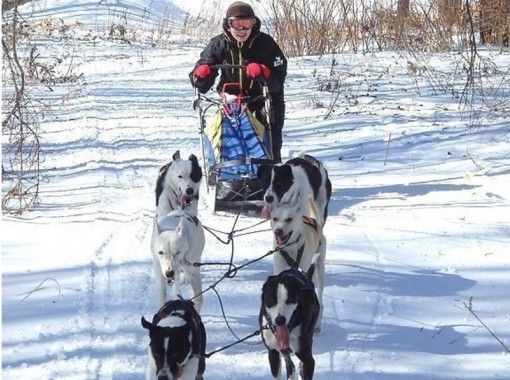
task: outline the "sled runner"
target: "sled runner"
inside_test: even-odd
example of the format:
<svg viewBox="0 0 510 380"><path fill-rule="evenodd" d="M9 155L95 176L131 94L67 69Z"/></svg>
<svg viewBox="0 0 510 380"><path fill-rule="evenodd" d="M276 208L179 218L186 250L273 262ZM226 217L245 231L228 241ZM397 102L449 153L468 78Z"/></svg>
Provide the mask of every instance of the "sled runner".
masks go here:
<svg viewBox="0 0 510 380"><path fill-rule="evenodd" d="M229 211L258 209L262 208L262 198L263 194L257 178L257 171L259 164L273 164L270 123L270 100L267 84L263 83L263 94L255 98L243 97L238 83L225 83L218 98L211 98L195 90L194 109L198 111L200 127L203 164L208 192L212 193L214 201L214 210L225 210ZM254 102L264 102L265 123L260 122L247 106ZM214 69L245 69L241 65L213 65Z"/></svg>

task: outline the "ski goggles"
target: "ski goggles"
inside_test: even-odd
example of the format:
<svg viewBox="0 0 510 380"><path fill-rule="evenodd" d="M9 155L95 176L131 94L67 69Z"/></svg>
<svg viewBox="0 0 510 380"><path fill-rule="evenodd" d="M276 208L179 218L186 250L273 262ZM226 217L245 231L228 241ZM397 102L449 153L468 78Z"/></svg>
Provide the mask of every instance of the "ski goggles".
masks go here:
<svg viewBox="0 0 510 380"><path fill-rule="evenodd" d="M255 19L253 18L248 18L230 17L228 20L228 24L230 28L237 30L247 30L252 29L255 23Z"/></svg>

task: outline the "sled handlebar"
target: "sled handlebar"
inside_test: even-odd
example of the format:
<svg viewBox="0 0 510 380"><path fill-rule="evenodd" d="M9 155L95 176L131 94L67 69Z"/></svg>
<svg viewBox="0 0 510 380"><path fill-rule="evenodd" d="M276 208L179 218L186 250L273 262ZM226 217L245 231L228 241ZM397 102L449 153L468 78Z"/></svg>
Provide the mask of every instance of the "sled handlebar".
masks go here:
<svg viewBox="0 0 510 380"><path fill-rule="evenodd" d="M244 65L226 64L217 64L209 66L214 69L244 69L245 67Z"/></svg>
<svg viewBox="0 0 510 380"><path fill-rule="evenodd" d="M227 83L224 83L222 89L219 93L220 97L219 99L215 99L206 95L201 93L195 88L195 98L193 104L193 109L198 108L201 100L203 100L211 104L216 104L220 105L224 103L225 99L224 94L228 93L227 89L234 87L237 87L239 94L241 91L240 84L236 82L231 82ZM241 103L248 104L256 102L270 100L270 98L267 81L262 77L255 80L260 82L262 86L262 94L255 97L249 96L244 96L238 98ZM244 70L246 66L245 65L227 64L217 64L213 65L210 65L211 68L216 70L221 69L240 69Z"/></svg>
<svg viewBox="0 0 510 380"><path fill-rule="evenodd" d="M246 67L245 65L231 64L218 64L214 65L209 66L215 70L222 69L240 69L244 70ZM256 79L257 81L261 82L262 86L267 86L267 81L262 74L260 77Z"/></svg>
<svg viewBox="0 0 510 380"><path fill-rule="evenodd" d="M204 100L209 103L218 104L223 104L225 100L225 95L230 93L227 90L230 88L235 87L239 88L239 83L225 83L223 86L222 91L218 93L219 98L213 98L201 93L196 90L195 93L195 100ZM253 103L261 101L264 101L269 98L269 93L264 90L262 94L255 97L249 95L245 96L238 97L240 103L247 104Z"/></svg>

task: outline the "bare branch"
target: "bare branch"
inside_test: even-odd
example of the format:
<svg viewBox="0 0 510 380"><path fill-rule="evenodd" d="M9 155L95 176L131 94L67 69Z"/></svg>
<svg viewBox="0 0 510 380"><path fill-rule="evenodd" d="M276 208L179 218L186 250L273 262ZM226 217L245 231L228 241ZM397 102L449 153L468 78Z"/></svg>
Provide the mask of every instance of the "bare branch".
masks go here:
<svg viewBox="0 0 510 380"><path fill-rule="evenodd" d="M469 303L463 303L465 307L482 325L502 346L505 350L506 352L510 352L510 349L495 335L492 331L478 316L473 310L472 300L472 296L468 302Z"/></svg>

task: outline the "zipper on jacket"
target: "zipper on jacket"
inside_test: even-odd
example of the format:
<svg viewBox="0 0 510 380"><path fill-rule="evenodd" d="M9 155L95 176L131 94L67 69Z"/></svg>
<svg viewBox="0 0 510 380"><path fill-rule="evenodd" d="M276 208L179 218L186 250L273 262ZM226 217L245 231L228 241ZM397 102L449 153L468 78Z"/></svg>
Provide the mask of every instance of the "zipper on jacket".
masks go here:
<svg viewBox="0 0 510 380"><path fill-rule="evenodd" d="M240 89L242 93L243 87L243 70L241 66L239 69L239 79ZM243 43L238 43L239 57L239 65L242 65L242 47Z"/></svg>
<svg viewBox="0 0 510 380"><path fill-rule="evenodd" d="M254 84L254 80L252 79L251 79L249 87L250 91L252 89ZM254 37L250 43L249 48L250 49L251 49L255 39Z"/></svg>
<svg viewBox="0 0 510 380"><path fill-rule="evenodd" d="M233 65L235 64L235 60L234 55L232 50L230 50L231 60L231 64ZM233 68L231 70L233 78L235 75L235 69Z"/></svg>

